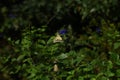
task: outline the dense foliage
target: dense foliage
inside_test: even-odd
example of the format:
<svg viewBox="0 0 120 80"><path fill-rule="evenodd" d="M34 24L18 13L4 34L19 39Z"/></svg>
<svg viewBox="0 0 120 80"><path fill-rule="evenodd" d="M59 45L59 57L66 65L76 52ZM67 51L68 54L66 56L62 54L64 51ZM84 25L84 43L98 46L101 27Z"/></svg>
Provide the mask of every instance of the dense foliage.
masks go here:
<svg viewBox="0 0 120 80"><path fill-rule="evenodd" d="M119 12L120 14L119 5L120 1L116 0L103 0L105 1L97 0L96 1L90 0L66 0L62 1L58 0L20 0L22 1L14 0L7 0L9 1L3 0L5 1L0 1L0 80L120 80L120 55L119 51L120 45L120 17Z"/></svg>

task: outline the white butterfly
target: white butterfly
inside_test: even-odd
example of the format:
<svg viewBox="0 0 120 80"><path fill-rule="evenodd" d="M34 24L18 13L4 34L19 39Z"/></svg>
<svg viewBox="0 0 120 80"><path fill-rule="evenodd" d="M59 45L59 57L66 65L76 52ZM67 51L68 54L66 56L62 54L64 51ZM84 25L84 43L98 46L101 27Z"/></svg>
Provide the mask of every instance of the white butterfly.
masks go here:
<svg viewBox="0 0 120 80"><path fill-rule="evenodd" d="M53 43L59 42L63 42L63 40L61 36L57 33L56 37L54 38Z"/></svg>

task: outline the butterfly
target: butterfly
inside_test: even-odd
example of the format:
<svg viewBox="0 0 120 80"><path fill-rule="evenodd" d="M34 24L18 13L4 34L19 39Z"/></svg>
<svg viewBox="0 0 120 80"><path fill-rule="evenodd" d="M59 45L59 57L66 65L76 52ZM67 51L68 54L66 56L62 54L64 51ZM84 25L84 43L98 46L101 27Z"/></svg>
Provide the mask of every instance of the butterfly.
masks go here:
<svg viewBox="0 0 120 80"><path fill-rule="evenodd" d="M56 37L54 38L53 43L59 42L63 42L63 40L61 36L57 33Z"/></svg>

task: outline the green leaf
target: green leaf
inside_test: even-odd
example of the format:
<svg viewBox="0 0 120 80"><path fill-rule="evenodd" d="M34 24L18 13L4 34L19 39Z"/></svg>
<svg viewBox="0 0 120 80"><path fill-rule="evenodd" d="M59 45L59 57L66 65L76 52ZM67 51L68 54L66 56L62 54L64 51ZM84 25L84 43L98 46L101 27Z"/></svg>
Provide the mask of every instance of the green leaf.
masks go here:
<svg viewBox="0 0 120 80"><path fill-rule="evenodd" d="M97 73L99 74L95 77L98 78L100 77L105 74L103 72L99 72L101 73Z"/></svg>
<svg viewBox="0 0 120 80"><path fill-rule="evenodd" d="M117 80L120 80L120 78L117 78Z"/></svg>
<svg viewBox="0 0 120 80"><path fill-rule="evenodd" d="M1 10L2 13L5 13L7 11L7 7L2 7Z"/></svg>
<svg viewBox="0 0 120 80"><path fill-rule="evenodd" d="M78 80L84 80L84 77L80 76L79 76Z"/></svg>
<svg viewBox="0 0 120 80"><path fill-rule="evenodd" d="M116 76L119 77L120 77L120 69L116 70Z"/></svg>
<svg viewBox="0 0 120 80"><path fill-rule="evenodd" d="M96 80L96 78L92 78L89 80Z"/></svg>
<svg viewBox="0 0 120 80"><path fill-rule="evenodd" d="M111 61L114 61L115 62L119 60L119 55L113 52L108 53L110 54Z"/></svg>
<svg viewBox="0 0 120 80"><path fill-rule="evenodd" d="M50 80L48 76L45 76L40 79L42 80Z"/></svg>
<svg viewBox="0 0 120 80"><path fill-rule="evenodd" d="M59 55L58 58L60 59L64 59L68 57L68 55L63 53Z"/></svg>
<svg viewBox="0 0 120 80"><path fill-rule="evenodd" d="M47 43L48 45L53 43L53 41L55 37L56 36L51 36L50 39L48 39Z"/></svg>
<svg viewBox="0 0 120 80"><path fill-rule="evenodd" d="M120 59L115 62L117 65L120 65Z"/></svg>
<svg viewBox="0 0 120 80"><path fill-rule="evenodd" d="M68 76L66 80L71 80L73 76L69 75L71 76Z"/></svg>
<svg viewBox="0 0 120 80"><path fill-rule="evenodd" d="M26 56L21 54L17 59L17 61L20 61Z"/></svg>
<svg viewBox="0 0 120 80"><path fill-rule="evenodd" d="M111 77L115 75L113 72L109 71L105 72L105 74L107 77Z"/></svg>
<svg viewBox="0 0 120 80"><path fill-rule="evenodd" d="M16 58L12 58L12 62L16 61Z"/></svg>
<svg viewBox="0 0 120 80"><path fill-rule="evenodd" d="M68 72L69 75L72 75L76 72L73 70Z"/></svg>
<svg viewBox="0 0 120 80"><path fill-rule="evenodd" d="M83 71L87 72L92 70L93 68L94 67L90 66L86 68L83 68Z"/></svg>
<svg viewBox="0 0 120 80"><path fill-rule="evenodd" d="M108 61L108 69L112 69L113 68L113 64L112 61Z"/></svg>
<svg viewBox="0 0 120 80"><path fill-rule="evenodd" d="M116 49L120 47L120 42L116 42L115 44L114 42L114 49Z"/></svg>
<svg viewBox="0 0 120 80"><path fill-rule="evenodd" d="M61 9L62 7L63 6L59 3L56 8L57 10L58 13Z"/></svg>
<svg viewBox="0 0 120 80"><path fill-rule="evenodd" d="M17 66L16 68L18 69L14 72L17 73L21 70L21 66Z"/></svg>
<svg viewBox="0 0 120 80"><path fill-rule="evenodd" d="M41 32L43 32L47 29L42 28L44 29L41 29Z"/></svg>
<svg viewBox="0 0 120 80"><path fill-rule="evenodd" d="M45 45L47 43L43 40L38 40L39 44L41 44Z"/></svg>
<svg viewBox="0 0 120 80"><path fill-rule="evenodd" d="M110 79L104 76L103 76L99 79L102 80L108 80Z"/></svg>

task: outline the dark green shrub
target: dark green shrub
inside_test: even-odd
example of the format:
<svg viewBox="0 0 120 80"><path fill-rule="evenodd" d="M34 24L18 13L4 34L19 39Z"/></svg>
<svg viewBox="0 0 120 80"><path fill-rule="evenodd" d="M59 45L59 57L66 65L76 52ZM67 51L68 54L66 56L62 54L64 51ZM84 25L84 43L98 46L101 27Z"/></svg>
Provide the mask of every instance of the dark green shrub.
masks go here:
<svg viewBox="0 0 120 80"><path fill-rule="evenodd" d="M120 7L118 6L119 1L117 0L111 1L113 0L102 1L98 0L93 2L92 0L89 1L85 0L73 0L57 1L53 0L49 1L41 0L42 1L36 0L26 0L22 1L12 0L13 1L8 1L9 5L5 2L1 2L0 5L1 12L0 13L1 19L0 25L1 27L0 32L3 34L0 34L0 77L1 79L14 80L18 79L21 80L120 80L119 76L120 70L119 68L120 64L119 53L119 49L120 45L119 40L120 35L119 30L119 16L112 13L110 13L116 10L118 11L116 14L120 11L116 9Z"/></svg>

